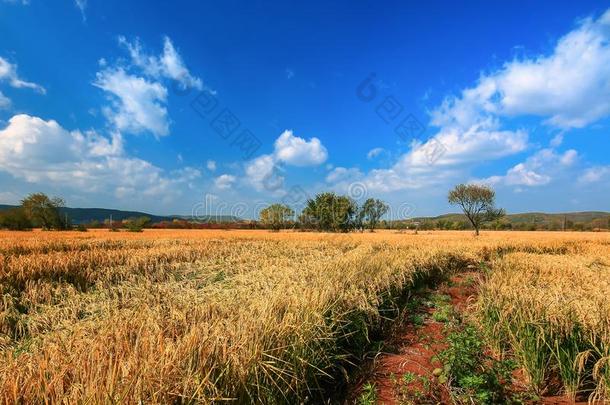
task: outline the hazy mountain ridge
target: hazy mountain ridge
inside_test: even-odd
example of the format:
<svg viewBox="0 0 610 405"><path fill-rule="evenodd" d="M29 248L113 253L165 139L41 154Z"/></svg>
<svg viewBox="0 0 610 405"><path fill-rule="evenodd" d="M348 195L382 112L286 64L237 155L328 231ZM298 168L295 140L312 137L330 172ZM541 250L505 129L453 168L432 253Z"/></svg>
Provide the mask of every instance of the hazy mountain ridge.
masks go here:
<svg viewBox="0 0 610 405"><path fill-rule="evenodd" d="M204 223L211 222L239 222L244 220L235 216L225 215L214 216L210 215L200 216L195 219L187 215L155 215L143 212L101 208L78 208L62 207L61 211L62 215L67 214L73 223L77 224L95 221L103 222L112 216L113 221L120 221L132 218L145 216L150 218L154 224L165 221L171 221L175 219L200 222ZM534 224L547 225L553 223L561 223L565 220L570 222L588 224L595 220L610 220L610 212L598 211L585 211L583 212L551 213L538 212L509 214L503 219L512 224ZM462 222L468 222L464 214L454 213L449 213L437 216L409 218L407 222L435 222L439 221ZM0 204L0 211L18 207L17 206Z"/></svg>
<svg viewBox="0 0 610 405"><path fill-rule="evenodd" d="M558 223L563 224L564 221L568 222L577 223L588 224L596 220L610 220L610 212L598 211L586 211L582 212L550 213L536 212L508 214L502 219L512 224L533 224L548 225L554 223ZM424 222L428 221L435 222L441 221L460 222L467 222L465 215L457 213L450 213L437 216L429 217L419 217L409 220L415 222Z"/></svg>
<svg viewBox="0 0 610 405"><path fill-rule="evenodd" d="M127 211L114 209L98 208L81 208L61 207L61 215L67 215L74 224L88 223L94 221L104 222L112 217L112 221L122 221L130 218L146 216L150 218L153 223L157 223L167 221L172 221L175 219L193 221L205 223L210 222L238 222L242 220L238 217L227 215L206 215L195 218L191 216L177 215L155 215L137 211ZM0 204L0 211L16 208L18 206L11 205Z"/></svg>

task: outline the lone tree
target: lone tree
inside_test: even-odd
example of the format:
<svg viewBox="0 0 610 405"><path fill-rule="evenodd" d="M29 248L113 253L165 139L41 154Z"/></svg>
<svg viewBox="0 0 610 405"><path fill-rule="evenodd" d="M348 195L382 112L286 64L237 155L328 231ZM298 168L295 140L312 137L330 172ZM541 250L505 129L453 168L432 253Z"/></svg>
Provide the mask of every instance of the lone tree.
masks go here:
<svg viewBox="0 0 610 405"><path fill-rule="evenodd" d="M474 228L478 237L481 225L485 222L497 220L505 215L504 209L495 209L495 191L491 188L487 186L470 184L460 184L450 191L448 197L449 203L453 205L459 205Z"/></svg>
<svg viewBox="0 0 610 405"><path fill-rule="evenodd" d="M149 217L145 216L140 216L142 217L132 218L128 219L126 226L129 232L142 232L144 228L150 225L151 224L151 220Z"/></svg>
<svg viewBox="0 0 610 405"><path fill-rule="evenodd" d="M381 200L377 199L369 198L364 203L360 210L359 217L365 220L366 224L372 233L373 232L380 220L382 216L386 214L389 210L389 206Z"/></svg>
<svg viewBox="0 0 610 405"><path fill-rule="evenodd" d="M58 197L50 198L43 193L33 193L22 200L21 205L25 214L34 226L40 227L46 230L53 229L65 229L68 225L62 220L59 209L65 205L64 200Z"/></svg>
<svg viewBox="0 0 610 405"><path fill-rule="evenodd" d="M286 223L294 216L294 212L291 208L286 205L282 204L273 204L268 207L262 210L261 211L259 216L262 223L273 230L278 231L285 227Z"/></svg>

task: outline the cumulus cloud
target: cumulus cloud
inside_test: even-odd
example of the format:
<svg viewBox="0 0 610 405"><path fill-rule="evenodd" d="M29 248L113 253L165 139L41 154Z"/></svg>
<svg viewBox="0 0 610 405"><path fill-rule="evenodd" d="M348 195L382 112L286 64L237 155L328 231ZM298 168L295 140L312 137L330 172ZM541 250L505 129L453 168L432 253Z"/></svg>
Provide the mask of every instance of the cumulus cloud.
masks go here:
<svg viewBox="0 0 610 405"><path fill-rule="evenodd" d="M597 19L589 18L582 20L576 29L559 39L551 55L543 55L533 58L516 60L506 63L500 70L481 77L476 87L464 90L460 97L449 97L435 113L433 122L442 125L456 124L462 126L468 126L479 120L482 115L514 116L529 115L542 117L550 125L565 129L582 127L608 116L610 112L610 9Z"/></svg>
<svg viewBox="0 0 610 405"><path fill-rule="evenodd" d="M109 93L112 105L103 110L108 119L118 130L133 133L140 133L148 130L156 136L164 136L169 134L169 126L165 104L167 97L167 89L158 82L152 82L140 77L128 74L121 68L109 68L97 73L96 80L93 85Z"/></svg>
<svg viewBox="0 0 610 405"><path fill-rule="evenodd" d="M126 38L121 36L118 42L127 49L130 55L133 64L141 68L144 73L149 76L156 79L165 78L171 79L176 81L181 85L182 89L191 88L202 90L203 86L201 79L192 75L187 68L181 56L175 48L170 38L165 35L164 42L163 53L158 56L146 54L137 38L130 43Z"/></svg>
<svg viewBox="0 0 610 405"><path fill-rule="evenodd" d="M219 189L223 190L230 189L235 182L236 181L236 177L232 175L227 174L223 174L223 175L218 176L214 181L215 186Z"/></svg>
<svg viewBox="0 0 610 405"><path fill-rule="evenodd" d="M293 134L292 130L286 130L277 138L274 144L275 150L274 154L277 160L281 161L289 165L298 166L309 166L318 165L324 163L328 156L327 151L318 138L312 138L308 141Z"/></svg>
<svg viewBox="0 0 610 405"><path fill-rule="evenodd" d="M215 171L217 167L217 165L216 161L212 160L208 160L206 163L206 166L209 171Z"/></svg>
<svg viewBox="0 0 610 405"><path fill-rule="evenodd" d="M195 169L187 168L173 173L169 176L161 169L144 160L127 156L123 150L121 137L118 132L107 138L92 131L82 132L78 130L70 131L65 129L54 120L45 120L38 117L21 114L12 117L5 128L0 130L0 170L9 173L14 177L35 184L50 185L92 193L114 194L118 198L132 198L137 195L166 198L178 195L179 191L176 186L191 181L201 174Z"/></svg>
<svg viewBox="0 0 610 405"><path fill-rule="evenodd" d="M328 157L328 153L326 149L319 139L315 137L307 140L294 135L292 131L286 130L274 141L274 150L272 154L268 154L262 155L248 162L245 169L246 181L258 191L264 190L274 192L278 191L283 187L285 178L283 165L300 167L320 165L326 161Z"/></svg>
<svg viewBox="0 0 610 405"><path fill-rule="evenodd" d="M400 190L439 186L452 182L467 176L469 169L484 160L497 159L518 153L526 149L528 144L528 134L524 131L504 131L499 129L495 121L485 121L466 129L452 128L444 128L433 138L425 142L412 144L411 150L400 157L396 163L387 169L376 169L369 172L363 180L369 189L376 191L389 192Z"/></svg>
<svg viewBox="0 0 610 405"><path fill-rule="evenodd" d="M282 174L282 169L277 165L277 161L273 155L262 155L248 162L245 169L246 181L258 191L275 191L283 187L285 178Z"/></svg>
<svg viewBox="0 0 610 405"><path fill-rule="evenodd" d="M516 165L508 170L505 176L493 176L484 181L493 184L501 184L511 186L527 186L532 187L545 185L551 182L557 176L563 174L566 169L574 165L578 158L578 154L575 150L571 149L563 153L558 153L552 149L544 149L529 157L526 161Z"/></svg>
<svg viewBox="0 0 610 405"><path fill-rule="evenodd" d="M580 128L610 116L610 9L598 18L589 18L579 21L575 29L559 39L550 54L532 58L516 59L506 63L498 70L482 75L474 86L465 89L457 96L449 96L431 112L431 124L439 130L428 142L416 143L391 168L374 170L367 174L364 181L371 188L383 191L392 191L447 183L465 177L479 162L499 159L525 151L529 146L529 134L523 129L508 129L507 124L513 117L538 116L546 125L562 130L552 143L553 148L561 144L564 132L573 128ZM523 163L512 168L503 176L495 176L495 180L508 184L537 185L549 183L552 179L552 173L542 173L536 162L547 159L556 162L558 154L543 149ZM574 150L562 156L557 167L564 165L577 156Z"/></svg>

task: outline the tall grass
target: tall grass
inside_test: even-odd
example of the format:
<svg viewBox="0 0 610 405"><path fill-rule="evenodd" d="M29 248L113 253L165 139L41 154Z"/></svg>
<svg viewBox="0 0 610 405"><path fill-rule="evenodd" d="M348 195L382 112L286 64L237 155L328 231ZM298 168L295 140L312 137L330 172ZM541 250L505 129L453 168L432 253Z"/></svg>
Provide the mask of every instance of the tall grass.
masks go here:
<svg viewBox="0 0 610 405"><path fill-rule="evenodd" d="M232 240L158 241L153 244L125 241L123 246L111 243L112 249L87 248L35 249L4 257L1 276L4 298L0 328L4 336L0 374L0 396L8 402L145 402L152 403L235 400L242 402L286 402L322 397L322 388L354 359L350 356L380 322L379 308L418 280L463 266L459 255L441 250L340 238L326 241Z"/></svg>
<svg viewBox="0 0 610 405"><path fill-rule="evenodd" d="M511 253L495 261L488 280L481 286L478 307L481 319L488 333L499 348L513 354L525 370L533 388L540 393L555 394L562 391L573 399L584 394L592 401L610 398L610 250L607 245L588 246L583 255L557 255L522 253Z"/></svg>
<svg viewBox="0 0 610 405"><path fill-rule="evenodd" d="M337 386L389 314L396 314L401 298L418 283L439 278L481 260L492 261L494 270L483 289L480 313L500 344L522 356L524 366L529 370L534 385L543 387L552 373L560 373L565 381L574 380L578 389L594 388L598 396L608 394L608 327L603 325L610 311L604 298L608 239L601 235L539 234L493 233L474 240L469 233L448 232L408 235L385 232L351 235L208 231L146 231L142 234L98 232L79 233L0 233L0 400L5 403L218 403L223 401L269 403L321 402ZM555 312L531 310L554 296L540 296L548 285L553 292L572 288L586 309L560 312L565 306L559 300ZM524 346L521 353L515 343L527 334L518 325L537 325L529 344L541 349L541 359L527 359L534 350ZM582 278L579 270L558 279L551 269L556 259L564 269L576 262L590 270L591 278ZM579 325L576 347L568 345L555 337L571 339L575 323ZM555 357L564 365L574 360L579 367L559 369ZM549 263L548 274L530 263L542 265L542 258ZM530 271L532 279L518 275ZM529 290L519 283L533 283ZM522 291L530 298L520 299Z"/></svg>

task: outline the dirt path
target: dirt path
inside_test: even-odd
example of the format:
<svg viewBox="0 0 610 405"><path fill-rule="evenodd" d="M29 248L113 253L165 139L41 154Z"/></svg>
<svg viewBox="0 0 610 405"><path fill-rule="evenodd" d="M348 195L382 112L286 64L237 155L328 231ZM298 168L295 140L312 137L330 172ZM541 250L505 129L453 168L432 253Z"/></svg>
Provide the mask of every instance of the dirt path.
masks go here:
<svg viewBox="0 0 610 405"><path fill-rule="evenodd" d="M475 281L477 273L469 271L452 277L449 283L445 283L435 290L424 291L414 297L412 306L405 311L404 318L399 323L398 330L387 345L396 349L395 353L382 353L374 361L371 372L356 385L355 392L359 392L360 396L352 396L354 403L367 403L361 399L366 396L366 391L374 388L375 394L371 395L372 403L383 404L428 403L451 403L450 396L445 386L438 381L441 362L434 357L446 347L444 332L446 314L444 313L450 307L457 311L463 311L476 294Z"/></svg>
<svg viewBox="0 0 610 405"><path fill-rule="evenodd" d="M469 305L476 299L480 273L470 269L452 277L448 282L443 283L436 288L421 291L414 296L385 345L388 350L379 354L371 363L368 370L349 392L347 403L363 405L382 404L390 405L423 404L449 404L453 402L443 370L443 363L436 357L448 347L447 339L449 320L463 317L467 313ZM526 385L522 378L513 379L511 383L509 378L505 393L519 399L516 403L552 405L566 405L575 403L562 396L545 397L538 400L527 399ZM481 351L486 352L485 347L481 347ZM575 404L586 404L586 402L578 402Z"/></svg>

